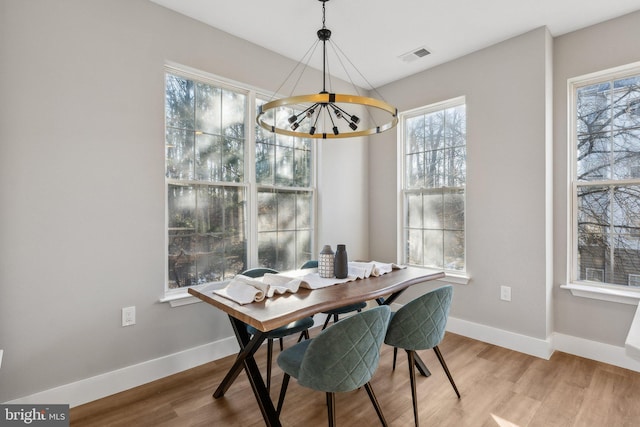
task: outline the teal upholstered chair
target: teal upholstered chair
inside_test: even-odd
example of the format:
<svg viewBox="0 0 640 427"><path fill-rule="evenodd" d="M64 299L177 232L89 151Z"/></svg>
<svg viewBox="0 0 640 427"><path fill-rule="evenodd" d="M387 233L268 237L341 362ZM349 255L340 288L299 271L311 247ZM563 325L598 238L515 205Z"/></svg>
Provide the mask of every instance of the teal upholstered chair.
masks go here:
<svg viewBox="0 0 640 427"><path fill-rule="evenodd" d="M392 315L384 343L394 346L394 356L393 367L395 367L397 348L401 348L406 350L408 357L415 425L419 426L417 407L415 368L415 350L433 349L449 380L456 394L460 398L457 388L438 346L443 339L453 293L453 286L445 286L429 292L409 302Z"/></svg>
<svg viewBox="0 0 640 427"><path fill-rule="evenodd" d="M361 312L366 306L366 302L361 302L343 306L333 309L322 312L322 313L327 315L322 330L326 329L331 319L333 319L334 323L338 322L340 314L344 314L354 312ZM314 268L318 267L318 260L309 260L302 265L301 269Z"/></svg>
<svg viewBox="0 0 640 427"><path fill-rule="evenodd" d="M274 339L279 339L280 346L280 350L283 351L283 337L300 333L302 334L298 340L299 342L304 337L309 339L308 329L312 327L314 322L312 317L307 317L295 321L271 331L267 332L267 378L266 385L268 390L270 389L273 351L273 343ZM278 273L277 271L269 268L254 268L245 271L240 274L254 278L261 277L268 273ZM260 332L255 328L247 323L246 327L249 334L254 335Z"/></svg>
<svg viewBox="0 0 640 427"><path fill-rule="evenodd" d="M284 372L284 376L277 409L280 414L290 377L295 377L300 385L326 393L328 410L329 426L335 426L335 393L355 390L364 385L379 418L383 425L387 425L382 412L369 381L378 367L381 346L386 332L390 316L389 306L381 306L358 313L331 326L312 339L301 342L285 350L279 355L277 362Z"/></svg>

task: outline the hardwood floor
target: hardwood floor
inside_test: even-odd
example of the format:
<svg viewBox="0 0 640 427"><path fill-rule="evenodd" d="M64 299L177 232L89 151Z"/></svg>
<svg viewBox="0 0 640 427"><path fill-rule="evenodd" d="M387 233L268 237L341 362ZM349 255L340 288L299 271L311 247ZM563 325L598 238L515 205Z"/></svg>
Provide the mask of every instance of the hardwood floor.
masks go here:
<svg viewBox="0 0 640 427"><path fill-rule="evenodd" d="M418 352L433 374L428 379L417 375L420 418L421 426L511 427L516 426L602 426L640 426L640 373L557 352L547 361L453 334L447 333L440 347L462 397L458 400L432 350ZM241 374L223 398L215 400L211 395L235 358L231 356L148 384L71 409L71 426L157 426L264 426L263 422L245 373ZM371 382L389 425L402 427L414 425L405 352L399 352L396 370L392 371L392 348L383 345L380 366ZM325 395L299 386L293 378L289 386L281 417L283 425L296 426L300 425L327 426ZM337 421L339 426L372 426L380 424L365 389L336 395ZM283 374L274 362L271 396L276 402ZM258 351L258 362L262 373L266 370L266 347ZM295 338L290 338L284 345L293 345Z"/></svg>

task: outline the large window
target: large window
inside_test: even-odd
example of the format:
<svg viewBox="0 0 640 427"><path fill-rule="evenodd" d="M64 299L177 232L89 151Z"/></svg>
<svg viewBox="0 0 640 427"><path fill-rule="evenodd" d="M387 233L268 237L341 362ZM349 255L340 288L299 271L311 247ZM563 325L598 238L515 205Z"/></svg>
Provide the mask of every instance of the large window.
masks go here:
<svg viewBox="0 0 640 427"><path fill-rule="evenodd" d="M602 282L614 285L636 286L638 274L640 274L640 68L605 73L592 77L573 80L571 84L572 108L571 127L572 165L571 184L573 200L572 207L572 281Z"/></svg>
<svg viewBox="0 0 640 427"><path fill-rule="evenodd" d="M465 193L466 171L466 111L463 97L454 100L401 114L401 132L403 163L402 195L403 201L403 231L402 235L403 263L461 272L465 270Z"/></svg>
<svg viewBox="0 0 640 427"><path fill-rule="evenodd" d="M295 268L311 257L314 231L314 202L312 148L310 141L289 137L281 137L262 131L255 123L255 104L261 102L253 91L221 82L205 75L168 68L165 77L165 145L167 205L167 290L225 280L250 267L263 266L282 270Z"/></svg>

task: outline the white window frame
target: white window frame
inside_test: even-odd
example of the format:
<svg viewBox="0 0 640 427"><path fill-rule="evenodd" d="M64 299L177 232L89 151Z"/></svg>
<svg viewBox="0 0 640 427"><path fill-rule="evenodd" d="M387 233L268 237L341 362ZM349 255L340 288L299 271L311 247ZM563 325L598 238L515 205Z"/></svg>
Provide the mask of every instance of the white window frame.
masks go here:
<svg viewBox="0 0 640 427"><path fill-rule="evenodd" d="M578 233L577 228L577 185L575 181L577 162L575 149L577 140L576 129L576 92L579 87L587 86L608 80L614 80L640 74L640 61L630 64L568 79L567 84L568 103L567 108L567 151L568 155L567 192L568 211L567 222L567 274L566 283L561 288L570 290L574 296L633 305L638 305L640 298L640 290L633 287L579 280L577 246Z"/></svg>
<svg viewBox="0 0 640 427"><path fill-rule="evenodd" d="M466 96L462 96L405 111L399 114L399 122L397 131L398 193L398 205L397 252L397 256L401 263L406 263L406 252L405 248L407 243L405 230L406 224L407 207L405 201L406 195L409 191L406 188L406 156L405 152L406 128L406 120L417 116L435 112L462 105L466 105ZM440 281L449 283L468 284L470 280L467 270L467 228L466 219L467 215L466 204L467 195L465 186L465 217L464 232L465 236L464 261L464 270L444 270L446 277ZM427 269L434 269L430 267L419 267ZM468 118L468 110L465 112Z"/></svg>
<svg viewBox="0 0 640 427"><path fill-rule="evenodd" d="M247 248L247 266L258 266L258 243L257 204L259 188L272 188L276 190L310 191L313 207L310 220L312 229L311 242L312 255L316 254L317 226L317 153L316 144L311 144L311 172L310 187L287 187L275 185L270 186L256 183L255 159L256 141L255 117L256 113L256 102L258 98L268 99L274 95L267 95L267 91L183 65L171 62L167 62L164 67L163 76L168 73L214 85L218 87L245 94L247 101L247 111L249 115L245 128L245 143L244 152L245 160L244 181L236 183L221 183L220 185L236 186L245 188L247 208L245 214L247 218L246 224ZM165 177L165 212L164 277L164 295L160 298L160 302L168 302L173 307L200 302L200 300L188 294L189 287L174 289L168 289L168 223L167 184L170 180ZM212 284L208 284L190 286L195 289L201 289ZM221 287L226 285L226 281L216 282Z"/></svg>

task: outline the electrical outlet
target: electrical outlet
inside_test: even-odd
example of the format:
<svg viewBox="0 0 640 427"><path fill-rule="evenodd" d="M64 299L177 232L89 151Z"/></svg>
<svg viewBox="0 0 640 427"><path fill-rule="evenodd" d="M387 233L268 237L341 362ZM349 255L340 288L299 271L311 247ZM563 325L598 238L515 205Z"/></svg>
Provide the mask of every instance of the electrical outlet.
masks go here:
<svg viewBox="0 0 640 427"><path fill-rule="evenodd" d="M500 296L501 300L507 301L511 301L511 287L507 286L501 286L500 291Z"/></svg>
<svg viewBox="0 0 640 427"><path fill-rule="evenodd" d="M135 306L129 306L131 307L126 307L122 308L122 327L126 326L135 325L136 321L136 317Z"/></svg>

